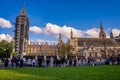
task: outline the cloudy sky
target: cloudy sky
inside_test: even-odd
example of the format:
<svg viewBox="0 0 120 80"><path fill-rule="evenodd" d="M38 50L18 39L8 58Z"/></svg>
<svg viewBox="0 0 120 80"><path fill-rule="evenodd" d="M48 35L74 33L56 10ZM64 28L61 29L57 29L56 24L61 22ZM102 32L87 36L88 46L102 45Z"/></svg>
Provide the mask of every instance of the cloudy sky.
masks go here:
<svg viewBox="0 0 120 80"><path fill-rule="evenodd" d="M115 36L119 35L120 31L120 0L0 0L0 40L6 39L4 40L10 41L14 35L14 27L16 16L18 16L20 13L24 5L24 1L26 2L26 6L27 16L28 16L30 21L29 38L30 40L45 41L55 41L56 43L58 36L58 34L61 33L63 37L64 42L65 41L71 36L69 35L72 28L75 37L98 37L99 31L99 24L101 20L103 24L103 26L107 34L108 37L111 29L114 35Z"/></svg>

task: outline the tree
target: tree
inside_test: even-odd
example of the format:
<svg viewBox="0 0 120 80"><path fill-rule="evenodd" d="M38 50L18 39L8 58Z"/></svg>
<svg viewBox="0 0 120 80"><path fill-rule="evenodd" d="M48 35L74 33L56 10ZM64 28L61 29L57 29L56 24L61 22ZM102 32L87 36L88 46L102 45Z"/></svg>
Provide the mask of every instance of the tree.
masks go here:
<svg viewBox="0 0 120 80"><path fill-rule="evenodd" d="M73 52L74 50L74 49L71 45L65 44L63 46L62 44L61 51L62 56L63 55L67 55L68 57L73 56L72 50Z"/></svg>
<svg viewBox="0 0 120 80"><path fill-rule="evenodd" d="M3 39L0 43L0 57L7 57L5 58L9 57L13 50L13 48L12 43L10 43L4 40Z"/></svg>

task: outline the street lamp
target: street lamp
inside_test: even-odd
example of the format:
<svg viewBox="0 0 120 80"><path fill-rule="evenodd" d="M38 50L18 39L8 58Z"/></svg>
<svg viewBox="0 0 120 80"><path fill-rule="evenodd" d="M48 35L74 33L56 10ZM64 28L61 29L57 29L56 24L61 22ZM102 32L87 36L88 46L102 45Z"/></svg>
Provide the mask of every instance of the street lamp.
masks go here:
<svg viewBox="0 0 120 80"><path fill-rule="evenodd" d="M88 59L87 58L87 52L86 48L83 49L82 58Z"/></svg>
<svg viewBox="0 0 120 80"><path fill-rule="evenodd" d="M103 40L104 52L104 56L106 59L106 42L104 37L103 36Z"/></svg>
<svg viewBox="0 0 120 80"><path fill-rule="evenodd" d="M95 57L94 52L93 46L91 47L92 51L92 58L94 58Z"/></svg>
<svg viewBox="0 0 120 80"><path fill-rule="evenodd" d="M65 45L66 47L65 59L67 59L67 55L68 49L68 45Z"/></svg>
<svg viewBox="0 0 120 80"><path fill-rule="evenodd" d="M57 59L59 59L60 50L60 46L58 44L57 46L58 50L57 51Z"/></svg>
<svg viewBox="0 0 120 80"><path fill-rule="evenodd" d="M46 44L44 47L44 58L46 61Z"/></svg>
<svg viewBox="0 0 120 80"><path fill-rule="evenodd" d="M117 56L117 49L115 47L114 51L114 55Z"/></svg>

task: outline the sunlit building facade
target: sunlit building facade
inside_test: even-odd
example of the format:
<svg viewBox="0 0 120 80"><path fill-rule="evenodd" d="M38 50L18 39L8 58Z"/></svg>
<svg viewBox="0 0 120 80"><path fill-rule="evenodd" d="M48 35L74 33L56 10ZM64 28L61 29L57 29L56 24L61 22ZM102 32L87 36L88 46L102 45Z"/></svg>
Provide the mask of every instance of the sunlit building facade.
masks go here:
<svg viewBox="0 0 120 80"><path fill-rule="evenodd" d="M43 43L35 42L30 42L27 49L27 55L30 56L59 56L60 54L60 47L63 43L62 38L60 33L59 35L58 42L56 43L42 42Z"/></svg>
<svg viewBox="0 0 120 80"><path fill-rule="evenodd" d="M70 38L69 43L72 47L73 46L74 49L73 54L83 57L87 58L90 57L99 57L97 58L101 57L105 57L113 55L120 55L120 42L113 37L112 31L111 30L110 38L108 38L107 39L106 34L104 30L101 21L100 24L100 28L99 37L97 38L91 38L93 37L89 38L84 38L78 37L74 37L73 34L72 29L70 33Z"/></svg>
<svg viewBox="0 0 120 80"><path fill-rule="evenodd" d="M70 38L67 43L68 44L72 46L74 48L73 55L75 55L87 58L90 57L104 57L112 55L120 55L120 35L115 37L114 38L111 30L110 37L111 38L107 38L106 35L106 34L103 28L102 22L100 22L100 29L99 33L98 38L89 38L75 37L73 36L74 32L71 30L70 34ZM46 42L39 44L40 43L35 44L36 42L31 43L31 41L28 45L29 29L29 20L26 14L26 10L25 7L24 7L21 12L16 18L15 29L15 35L14 39L15 39L14 45L15 49L15 53L20 56L25 56L23 55L30 56L57 56L61 55L60 50L61 46L65 43L63 43L61 34L59 34L58 41L56 44L50 44L47 42Z"/></svg>

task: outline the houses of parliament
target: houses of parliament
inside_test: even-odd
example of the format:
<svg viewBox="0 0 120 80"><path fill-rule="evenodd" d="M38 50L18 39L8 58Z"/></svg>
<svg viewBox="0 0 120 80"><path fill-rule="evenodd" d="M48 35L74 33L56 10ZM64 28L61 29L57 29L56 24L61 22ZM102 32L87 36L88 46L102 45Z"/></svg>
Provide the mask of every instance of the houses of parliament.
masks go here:
<svg viewBox="0 0 120 80"><path fill-rule="evenodd" d="M107 38L101 21L100 24L100 29L99 33L98 38L90 38L74 37L73 35L74 33L71 28L70 37L70 38L67 43L63 43L61 34L59 34L58 43L56 44L50 44L46 42L42 44L37 44L29 43L29 20L27 16L25 7L24 7L21 12L16 18L15 28L14 45L15 53L19 56L50 56L59 56L61 55L60 51L61 47L61 45L66 44L67 44L71 45L74 49L74 51L72 51L73 55L82 56L87 58L88 57L101 57L113 55L120 55L120 35L113 37L112 31L111 30L110 37L111 38Z"/></svg>

